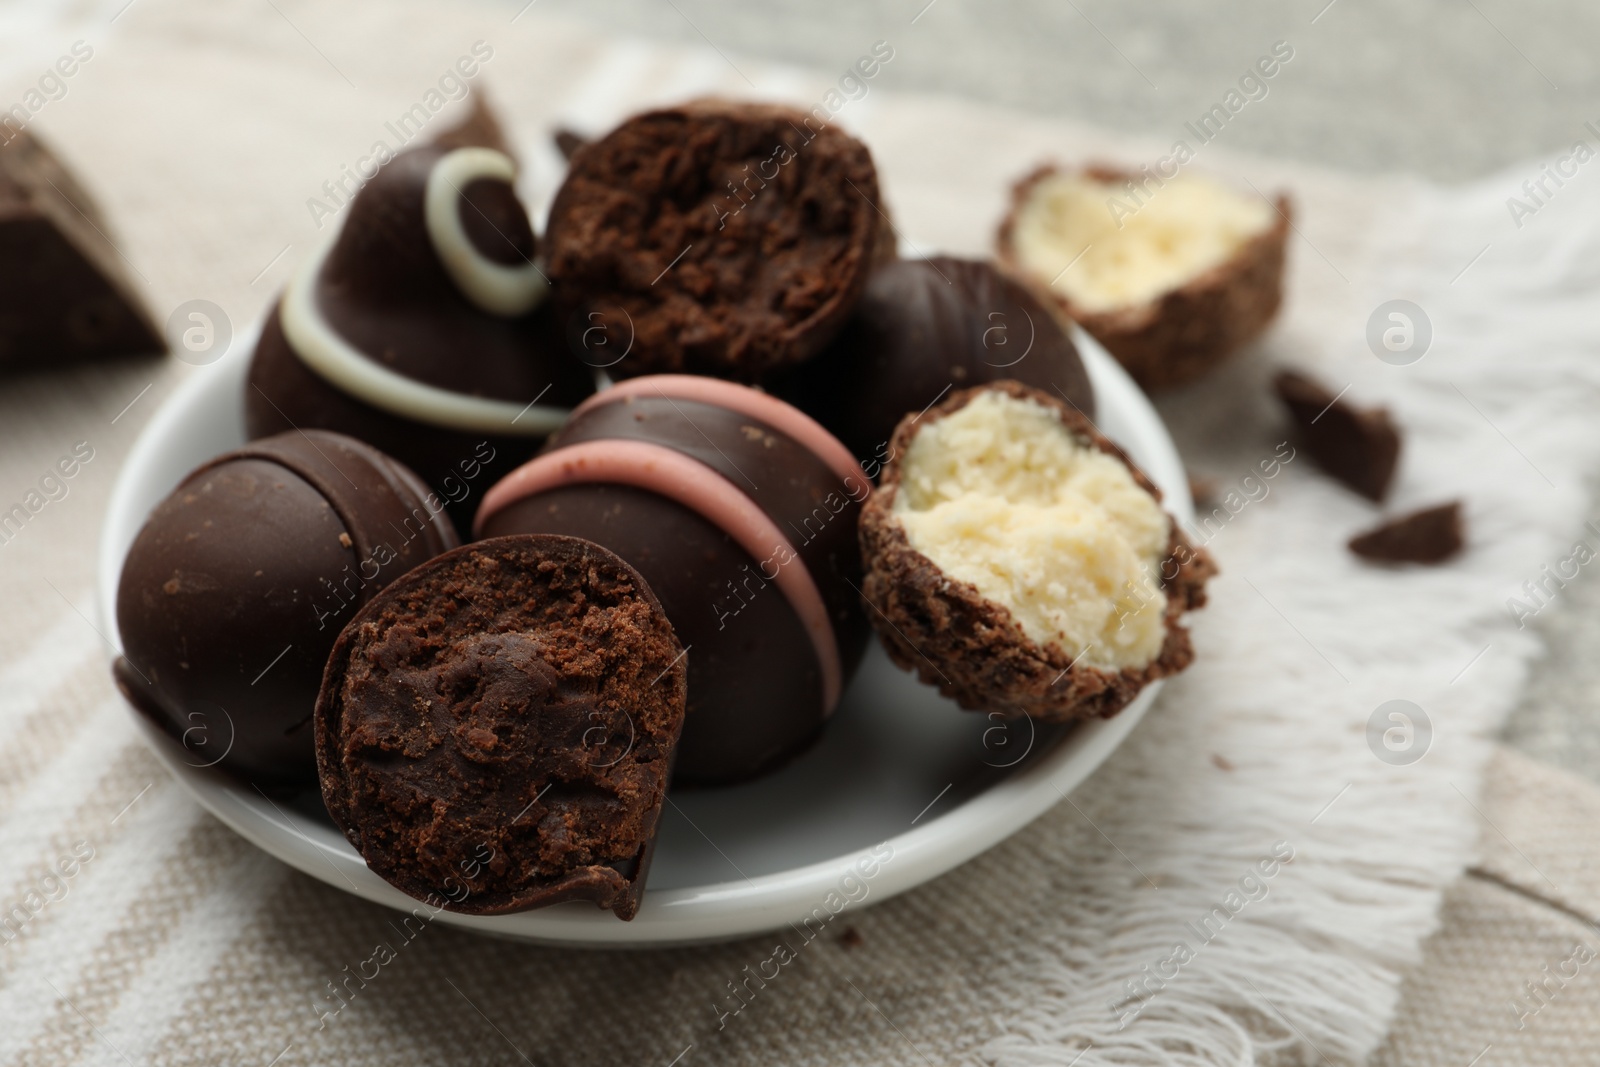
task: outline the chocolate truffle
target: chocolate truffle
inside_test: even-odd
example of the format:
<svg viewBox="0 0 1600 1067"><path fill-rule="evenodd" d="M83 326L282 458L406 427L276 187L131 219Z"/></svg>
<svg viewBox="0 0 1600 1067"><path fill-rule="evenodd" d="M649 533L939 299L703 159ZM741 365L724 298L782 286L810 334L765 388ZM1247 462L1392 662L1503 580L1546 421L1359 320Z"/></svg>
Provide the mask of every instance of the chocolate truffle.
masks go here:
<svg viewBox="0 0 1600 1067"><path fill-rule="evenodd" d="M574 149L566 178L552 205L546 239L550 273L560 301L577 320L600 322L632 345L627 356L609 370L613 377L686 370L754 383L772 369L797 364L815 355L837 334L862 290L877 247L882 219L875 167L865 145L807 113L771 104L706 100L635 116L604 137Z"/></svg>
<svg viewBox="0 0 1600 1067"><path fill-rule="evenodd" d="M385 589L343 631L331 654L316 711L316 750L324 800L330 814L374 872L415 898L442 898L442 906L462 913L499 914L585 898L627 920L637 912L685 707L685 652L645 580L615 554L589 542L567 537L517 536L474 543L425 563Z"/></svg>
<svg viewBox="0 0 1600 1067"><path fill-rule="evenodd" d="M514 164L506 155L488 148L424 146L401 153L382 167L353 200L335 241L314 253L293 278L265 323L252 363L245 398L247 430L259 437L298 427L336 430L369 442L411 466L442 497L463 529L487 485L533 453L574 404L593 391L593 372L568 349L562 325L548 301L527 214L513 191Z"/></svg>
<svg viewBox="0 0 1600 1067"><path fill-rule="evenodd" d="M1307 375L1292 371L1281 371L1274 380L1275 390L1289 411L1307 451L1322 469L1357 493L1381 503L1397 469L1402 439L1386 408L1360 409Z"/></svg>
<svg viewBox="0 0 1600 1067"><path fill-rule="evenodd" d="M120 355L155 355L166 347L142 304L125 262L106 235L111 229L92 199L53 154L29 132L0 126L0 369L48 369L67 363Z"/></svg>
<svg viewBox="0 0 1600 1067"><path fill-rule="evenodd" d="M1031 291L986 262L942 256L924 260L892 260L874 268L859 304L840 337L821 356L768 382L768 388L808 412L838 437L873 475L887 456L889 438L902 417L924 410L950 392L1004 378L1022 381L1066 399L1092 419L1095 399L1085 369L1062 323Z"/></svg>
<svg viewBox="0 0 1600 1067"><path fill-rule="evenodd" d="M1178 386L1200 377L1264 331L1281 306L1286 244L1290 227L1291 203L1282 195L1274 202L1198 175L1181 174L1168 178L1098 165L1076 172L1044 165L1014 186L1012 208L997 235L1001 262L1037 284L1116 357L1143 388L1154 390Z"/></svg>
<svg viewBox="0 0 1600 1067"><path fill-rule="evenodd" d="M315 777L311 717L328 652L341 629L379 589L415 565L458 544L442 504L410 470L365 444L337 434L307 430L261 440L212 460L191 473L153 512L129 549L118 586L117 619L124 655L114 664L115 677L130 702L190 748L194 765L218 765L252 781L277 784L310 783Z"/></svg>
<svg viewBox="0 0 1600 1067"><path fill-rule="evenodd" d="M482 536L550 532L588 538L615 551L645 575L689 653L689 709L677 766L677 782L695 785L723 784L753 777L790 759L816 738L862 654L869 634L859 603L860 566L855 533L859 510L871 484L841 444L802 412L754 389L702 376L652 376L624 381L581 405L542 455L512 473L486 495L475 526Z"/></svg>
<svg viewBox="0 0 1600 1067"><path fill-rule="evenodd" d="M864 506L860 529L872 621L894 660L970 710L1059 721L1115 715L1149 682L1184 669L1194 657L1188 633L1179 623L1182 614L1205 603L1204 582L1216 570L1205 551L1192 546L1160 504L1160 491L1074 407L1041 390L1004 381L955 393L918 419L909 415L897 428L881 485Z"/></svg>
<svg viewBox="0 0 1600 1067"><path fill-rule="evenodd" d="M1460 502L1456 501L1413 512L1390 520L1351 539L1347 545L1354 554L1375 562L1437 564L1456 556L1465 547Z"/></svg>

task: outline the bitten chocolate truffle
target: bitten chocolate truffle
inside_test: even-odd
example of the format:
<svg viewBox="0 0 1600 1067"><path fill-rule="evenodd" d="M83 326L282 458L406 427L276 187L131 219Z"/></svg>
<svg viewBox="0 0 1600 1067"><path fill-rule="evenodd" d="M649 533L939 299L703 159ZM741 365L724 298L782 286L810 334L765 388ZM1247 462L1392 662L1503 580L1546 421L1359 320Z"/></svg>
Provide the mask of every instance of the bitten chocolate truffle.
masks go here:
<svg viewBox="0 0 1600 1067"><path fill-rule="evenodd" d="M194 765L216 765L254 782L305 785L315 780L311 717L327 655L341 629L380 588L420 562L458 544L441 502L410 470L365 444L340 435L314 430L268 438L211 460L190 474L152 513L128 552L118 586L117 621L124 652L113 667L119 687L134 705L187 747Z"/></svg>
<svg viewBox="0 0 1600 1067"><path fill-rule="evenodd" d="M810 744L833 711L870 635L859 605L860 565L855 533L859 511L871 483L839 442L797 409L747 387L701 376L652 376L625 381L583 403L542 454L491 489L475 523L479 534L552 533L584 537L610 548L643 573L689 652L689 706L675 779L683 784L712 785L747 779L783 764Z"/></svg>
<svg viewBox="0 0 1600 1067"><path fill-rule="evenodd" d="M635 116L603 138L574 149L566 178L552 205L546 238L550 273L560 302L575 320L603 328L628 355L609 369L613 377L686 371L752 382L775 368L797 364L815 355L837 334L862 291L877 245L881 220L876 169L864 144L804 112L771 104L707 100Z"/></svg>
<svg viewBox="0 0 1600 1067"><path fill-rule="evenodd" d="M1275 201L1190 173L1167 178L1098 165L1074 172L1047 164L1015 185L1012 208L997 234L1001 262L1037 284L1116 357L1143 388L1155 390L1179 386L1202 376L1264 331L1281 307L1286 247L1292 209L1286 196Z"/></svg>
<svg viewBox="0 0 1600 1067"><path fill-rule="evenodd" d="M48 148L28 131L0 126L0 369L49 369L65 363L122 355L156 355L166 347L142 303L128 269L106 234L112 230L93 200Z"/></svg>
<svg viewBox="0 0 1600 1067"><path fill-rule="evenodd" d="M1004 381L955 393L925 414L902 420L879 488L864 506L860 531L872 620L893 659L970 710L1061 721L1116 714L1150 682L1185 669L1194 655L1180 616L1205 602L1204 583L1216 570L1206 552L1192 546L1160 504L1160 491L1076 409L1042 390Z"/></svg>
<svg viewBox="0 0 1600 1067"><path fill-rule="evenodd" d="M1093 391L1079 355L1061 322L1029 289L985 262L944 256L921 260L893 259L874 268L861 299L840 337L821 356L766 383L769 389L809 413L840 438L870 473L876 474L888 451L889 438L903 416L922 411L951 391L1002 379L1018 380L1062 397L1092 419L1095 410Z"/></svg>
<svg viewBox="0 0 1600 1067"><path fill-rule="evenodd" d="M627 920L637 913L685 706L686 654L645 580L617 556L593 543L567 537L519 536L474 543L424 564L384 590L344 630L330 655L316 714L317 757L327 811L375 873L413 897L442 900L448 910L493 915L585 898Z"/></svg>
<svg viewBox="0 0 1600 1067"><path fill-rule="evenodd" d="M1275 390L1289 411L1307 451L1322 469L1352 490L1376 502L1382 502L1397 470L1402 441L1399 431L1385 408L1361 409L1307 375L1292 371L1281 371L1274 380Z"/></svg>
<svg viewBox="0 0 1600 1067"><path fill-rule="evenodd" d="M537 264L534 232L512 186L515 168L509 157L491 148L430 146L404 151L383 166L350 203L336 239L303 264L266 320L251 366L245 398L247 432L263 437L295 427L333 429L369 442L408 464L444 499L463 530L488 484L529 456L594 386L593 371L572 353Z"/></svg>

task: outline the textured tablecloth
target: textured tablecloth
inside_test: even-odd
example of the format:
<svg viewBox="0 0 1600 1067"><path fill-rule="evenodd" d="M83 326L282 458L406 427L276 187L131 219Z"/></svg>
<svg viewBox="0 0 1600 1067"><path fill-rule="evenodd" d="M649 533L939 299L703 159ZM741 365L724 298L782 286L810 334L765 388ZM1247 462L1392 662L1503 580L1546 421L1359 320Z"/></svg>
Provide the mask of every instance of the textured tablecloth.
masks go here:
<svg viewBox="0 0 1600 1067"><path fill-rule="evenodd" d="M728 986L773 950L767 938L704 948L618 955L535 949L429 927L330 1017L326 990L393 937L388 914L270 861L196 808L141 748L110 685L92 597L95 534L109 485L135 431L189 368L144 362L11 381L0 398L0 505L21 499L59 456L86 441L94 459L0 551L8 605L0 632L0 907L32 914L0 954L0 1057L9 1062L344 1063L876 1062L1133 1063L1358 1062L1385 1038L1402 976L1437 923L1442 893L1475 857L1489 739L1514 700L1536 645L1504 601L1569 553L1590 501L1583 477L1600 453L1600 366L1586 334L1600 201L1576 182L1517 229L1503 201L1534 168L1450 193L1416 181L1359 179L1239 158L1204 147L1196 164L1297 198L1288 312L1266 341L1224 373L1161 404L1188 461L1237 495L1204 535L1225 570L1195 627L1200 659L1091 783L1024 832L957 872L850 918L856 937L818 941L734 1017L721 1016ZM734 57L607 42L529 10L219 4L196 11L143 0L60 34L60 51L83 38L95 55L33 119L98 194L159 317L188 298L216 300L240 326L254 319L318 235L313 201L480 39L494 49L477 81L501 105L528 166L523 191L542 209L561 174L546 133L557 122L598 131L641 104L712 90L820 103L839 76L765 69ZM899 227L917 247L983 254L1009 181L1044 156L1152 161L1171 146L873 87L838 116L873 146ZM1264 383L1277 364L1303 364L1361 401L1387 401L1410 435L1391 510L1464 497L1473 548L1440 570L1377 570L1354 562L1342 540L1379 516L1298 458L1262 491L1242 482L1287 434ZM1365 340L1371 311L1394 297L1419 303L1433 324L1430 354L1410 367L1380 363ZM1433 722L1426 757L1399 767L1374 755L1368 718L1389 699L1414 700ZM1470 924L1483 876L1452 892L1449 913ZM1203 943L1189 932L1221 903L1229 918ZM1421 1063L1401 1030L1383 1054ZM1553 1004L1521 1031L1555 1033ZM20 100L31 78L23 69L6 90ZM1294 857L1257 878L1264 857ZM1175 941L1193 950L1174 973Z"/></svg>

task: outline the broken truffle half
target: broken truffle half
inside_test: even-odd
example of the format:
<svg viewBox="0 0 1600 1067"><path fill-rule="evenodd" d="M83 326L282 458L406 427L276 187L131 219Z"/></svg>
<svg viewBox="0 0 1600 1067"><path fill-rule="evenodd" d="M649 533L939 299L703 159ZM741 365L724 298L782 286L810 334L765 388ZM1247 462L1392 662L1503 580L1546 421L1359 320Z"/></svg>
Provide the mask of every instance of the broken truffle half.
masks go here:
<svg viewBox="0 0 1600 1067"><path fill-rule="evenodd" d="M1463 524L1460 501L1445 504L1420 510L1393 519L1350 540L1349 549L1357 555L1378 562L1434 564L1450 559L1464 548Z"/></svg>
<svg viewBox="0 0 1600 1067"><path fill-rule="evenodd" d="M114 356L159 354L166 346L143 305L124 260L106 235L111 229L92 199L48 148L29 132L0 128L0 369L47 369L67 363Z"/></svg>
<svg viewBox="0 0 1600 1067"><path fill-rule="evenodd" d="M1077 172L1044 165L1014 186L1012 206L998 233L998 252L1003 263L1052 295L1063 308L1118 359L1141 386L1152 390L1182 385L1202 375L1264 331L1280 307L1290 204L1282 195L1275 204L1201 176L1184 174L1166 180L1096 165Z"/></svg>
<svg viewBox="0 0 1600 1067"><path fill-rule="evenodd" d="M1386 408L1360 409L1304 373L1285 370L1274 378L1274 388L1288 409L1306 449L1322 469L1354 491L1374 501L1383 501L1397 468L1402 439Z"/></svg>
<svg viewBox="0 0 1600 1067"><path fill-rule="evenodd" d="M969 709L1062 722L1117 713L1151 681L1184 670L1194 655L1180 616L1205 602L1204 583L1216 570L1207 553L1191 544L1161 506L1159 489L1078 411L1043 391L1009 381L957 392L939 405L899 423L880 487L866 503L861 521L866 597L875 609L874 621L893 659Z"/></svg>
<svg viewBox="0 0 1600 1067"><path fill-rule="evenodd" d="M605 332L609 343L628 354L607 368L613 377L685 371L754 382L767 372L802 362L819 352L840 330L859 297L879 246L880 209L876 171L866 145L805 112L770 104L704 100L635 116L599 140L577 147L551 209L545 247L556 293L572 320Z"/></svg>
<svg viewBox="0 0 1600 1067"><path fill-rule="evenodd" d="M524 535L484 540L438 557L389 586L349 623L331 653L316 711L316 746L323 798L330 814L373 871L406 893L463 913L500 914L584 898L629 920L638 908L686 702L685 653L651 590L635 570L610 551L576 537Z"/></svg>

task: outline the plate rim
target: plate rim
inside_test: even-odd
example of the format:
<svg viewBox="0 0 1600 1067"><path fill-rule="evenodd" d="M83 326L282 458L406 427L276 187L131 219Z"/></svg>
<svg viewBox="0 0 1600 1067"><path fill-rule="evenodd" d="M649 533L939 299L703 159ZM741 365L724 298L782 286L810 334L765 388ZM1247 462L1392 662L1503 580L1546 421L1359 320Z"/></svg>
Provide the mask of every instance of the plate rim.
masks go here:
<svg viewBox="0 0 1600 1067"><path fill-rule="evenodd" d="M1061 801L1100 766L1143 718L1163 686L1158 680L1115 717L1082 724L1051 751L926 823L886 839L892 853L864 883L859 899L839 898L838 881L873 853L863 848L784 870L740 879L646 892L637 917L626 923L581 901L498 917L435 911L428 918L475 932L541 944L594 948L665 947L728 940L802 923L831 897L845 903L829 917L895 896L956 868L1009 838ZM185 750L129 706L141 737L195 802L249 842L302 873L367 900L405 912L427 907L373 874L341 834L317 823L307 829L266 794L253 795L222 773L197 767L184 759ZM114 607L122 559L147 510L139 506L153 477L148 472L185 416L235 380L238 397L260 324L237 335L224 358L188 374L141 430L119 469L101 528L98 548L96 602L112 646L121 648ZM1075 324L1072 332L1101 409L1109 397L1142 440L1140 466L1163 491L1163 506L1182 524L1194 519L1183 463L1168 430L1148 398L1101 345Z"/></svg>

